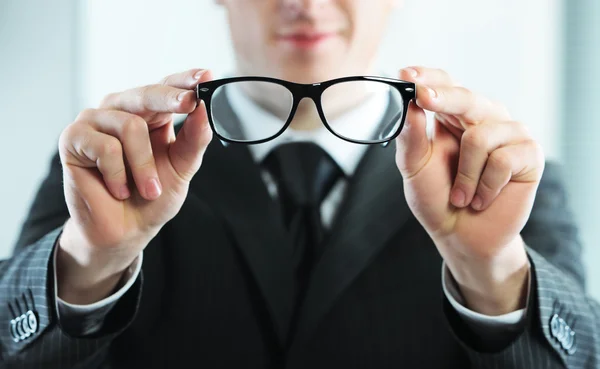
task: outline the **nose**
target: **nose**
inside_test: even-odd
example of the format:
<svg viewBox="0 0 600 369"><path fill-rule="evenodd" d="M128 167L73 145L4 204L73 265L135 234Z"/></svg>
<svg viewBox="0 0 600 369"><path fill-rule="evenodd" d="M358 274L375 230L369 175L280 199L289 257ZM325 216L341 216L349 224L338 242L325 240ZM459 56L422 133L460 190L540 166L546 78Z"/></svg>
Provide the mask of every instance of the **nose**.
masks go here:
<svg viewBox="0 0 600 369"><path fill-rule="evenodd" d="M321 7L327 3L331 2L333 0L279 0L281 8L286 14L295 15L309 14L312 12L317 10Z"/></svg>

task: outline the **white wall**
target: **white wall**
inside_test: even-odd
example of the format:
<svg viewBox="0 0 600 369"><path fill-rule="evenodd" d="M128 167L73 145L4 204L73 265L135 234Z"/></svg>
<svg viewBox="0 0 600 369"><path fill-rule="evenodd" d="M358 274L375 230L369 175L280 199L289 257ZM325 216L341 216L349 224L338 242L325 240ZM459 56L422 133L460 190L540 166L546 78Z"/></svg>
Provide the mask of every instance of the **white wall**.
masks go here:
<svg viewBox="0 0 600 369"><path fill-rule="evenodd" d="M10 254L22 222L41 179L46 175L50 156L57 148L56 140L62 128L74 118L75 75L76 69L73 62L75 40L74 23L76 2L68 0L41 1L37 0L0 0L0 165L1 169L0 188L0 260Z"/></svg>

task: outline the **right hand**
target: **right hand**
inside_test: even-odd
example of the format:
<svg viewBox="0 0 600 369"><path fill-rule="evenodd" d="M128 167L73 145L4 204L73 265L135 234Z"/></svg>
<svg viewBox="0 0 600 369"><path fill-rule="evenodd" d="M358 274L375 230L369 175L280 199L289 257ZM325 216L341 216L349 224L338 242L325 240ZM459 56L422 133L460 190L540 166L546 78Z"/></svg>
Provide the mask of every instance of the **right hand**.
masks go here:
<svg viewBox="0 0 600 369"><path fill-rule="evenodd" d="M132 89L106 96L97 109L86 109L62 132L59 142L59 151L63 170L64 190L70 218L65 224L59 243L57 258L58 294L65 301L76 304L89 304L108 296L118 283L124 270L130 265L162 227L178 213L187 195L189 183L200 167L204 153L212 137L204 104L198 104L193 90L197 84L211 79L210 72L196 69L166 77L161 83ZM173 123L173 113L189 114L176 138Z"/></svg>

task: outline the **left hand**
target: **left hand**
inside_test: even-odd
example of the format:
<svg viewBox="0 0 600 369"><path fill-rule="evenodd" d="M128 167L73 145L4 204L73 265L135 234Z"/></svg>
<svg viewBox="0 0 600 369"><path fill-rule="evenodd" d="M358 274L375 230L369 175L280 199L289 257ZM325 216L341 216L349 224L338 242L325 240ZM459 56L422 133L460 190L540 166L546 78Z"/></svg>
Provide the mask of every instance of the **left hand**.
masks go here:
<svg viewBox="0 0 600 369"><path fill-rule="evenodd" d="M513 121L506 108L455 84L445 71L415 67L400 71L400 79L415 82L417 86L417 103L411 102L403 131L397 140L396 162L404 180L405 197L413 213L431 237L459 286L469 308L486 315L500 315L524 307L529 264L524 244L519 234L529 217L544 167L544 156L540 145L532 138L523 124ZM435 113L435 126L431 139L426 132L426 119L424 109Z"/></svg>

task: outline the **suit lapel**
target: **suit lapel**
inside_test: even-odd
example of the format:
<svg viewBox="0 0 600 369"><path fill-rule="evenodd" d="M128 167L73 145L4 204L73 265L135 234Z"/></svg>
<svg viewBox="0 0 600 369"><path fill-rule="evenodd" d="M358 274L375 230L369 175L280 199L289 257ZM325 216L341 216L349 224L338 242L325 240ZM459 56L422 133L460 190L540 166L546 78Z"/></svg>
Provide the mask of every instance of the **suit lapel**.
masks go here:
<svg viewBox="0 0 600 369"><path fill-rule="evenodd" d="M332 237L313 273L294 340L294 346L299 347L316 328L319 322L330 309L341 294L378 254L386 243L402 226L411 215L404 197L402 179L394 161L395 145L385 148L374 146L369 149L348 189L345 202L339 210L337 219L331 232Z"/></svg>
<svg viewBox="0 0 600 369"><path fill-rule="evenodd" d="M207 202L213 212L224 220L229 232L246 262L262 293L271 316L274 327L282 345L286 338L293 306L293 268L291 260L291 245L285 235L278 206L268 193L259 168L254 161L247 146L235 144L224 147L218 139L214 139L207 150L202 167L191 183L191 191ZM240 123L229 105L226 99L222 99L222 114L229 114L228 123Z"/></svg>

